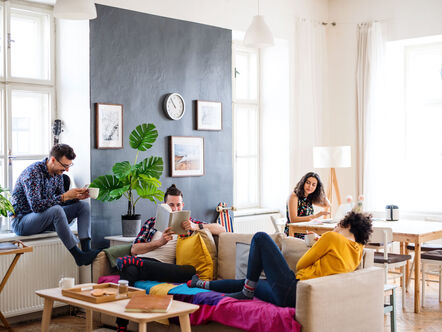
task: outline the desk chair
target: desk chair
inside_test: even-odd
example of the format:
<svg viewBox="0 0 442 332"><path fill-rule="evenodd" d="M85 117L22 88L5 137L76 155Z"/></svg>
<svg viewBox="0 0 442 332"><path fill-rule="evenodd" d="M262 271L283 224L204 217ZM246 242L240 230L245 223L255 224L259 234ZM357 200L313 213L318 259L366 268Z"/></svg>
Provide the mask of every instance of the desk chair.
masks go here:
<svg viewBox="0 0 442 332"><path fill-rule="evenodd" d="M421 246L421 259L422 257L422 253L423 253L435 250L442 250L442 246L441 244L433 243L423 243ZM408 290L411 282L411 278L413 274L415 262L415 257L413 257L413 259L411 267L409 271L407 286L407 290ZM414 251L415 249L415 244L408 244L406 249Z"/></svg>
<svg viewBox="0 0 442 332"><path fill-rule="evenodd" d="M396 332L397 328L396 321L396 310L395 293L396 285L386 284L384 286L384 292L391 292L389 296L390 300L389 299L389 303L384 304L384 314L389 313L390 313L390 326L391 332Z"/></svg>
<svg viewBox="0 0 442 332"><path fill-rule="evenodd" d="M392 268L401 267L401 272L399 276L402 278L402 306L404 309L405 301L405 266L407 261L411 259L411 255L405 255L390 253L389 248L393 239L393 234L391 228L383 227L373 227L373 232L370 237L369 242L379 243L383 243L383 252L374 252L374 265L377 266L384 267L385 273L385 284L389 283L388 282L388 270Z"/></svg>
<svg viewBox="0 0 442 332"><path fill-rule="evenodd" d="M271 217L272 223L275 229L275 233L283 233L284 231L285 226L287 222L287 218L280 217L274 216L276 215L271 215Z"/></svg>
<svg viewBox="0 0 442 332"><path fill-rule="evenodd" d="M421 252L422 272L422 306L424 305L425 293L425 274L435 274L439 276L439 302L442 302L442 250L434 250L422 253ZM433 270L427 272L427 266L432 266L437 267L437 271Z"/></svg>

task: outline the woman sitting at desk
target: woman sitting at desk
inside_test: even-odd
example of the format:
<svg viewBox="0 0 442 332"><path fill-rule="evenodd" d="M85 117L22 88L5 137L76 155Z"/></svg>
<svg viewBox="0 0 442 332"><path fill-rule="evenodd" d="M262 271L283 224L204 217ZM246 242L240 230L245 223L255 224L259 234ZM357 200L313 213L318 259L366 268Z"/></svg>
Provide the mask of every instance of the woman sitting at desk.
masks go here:
<svg viewBox="0 0 442 332"><path fill-rule="evenodd" d="M322 207L327 208L331 206L325 194L323 185L318 174L313 172L309 172L302 177L289 197L287 205L287 223L302 222L309 221L330 214L328 211L321 211L315 214L314 213L313 204ZM284 231L287 236L289 234L289 228L287 224ZM304 238L303 234L295 234L295 237Z"/></svg>

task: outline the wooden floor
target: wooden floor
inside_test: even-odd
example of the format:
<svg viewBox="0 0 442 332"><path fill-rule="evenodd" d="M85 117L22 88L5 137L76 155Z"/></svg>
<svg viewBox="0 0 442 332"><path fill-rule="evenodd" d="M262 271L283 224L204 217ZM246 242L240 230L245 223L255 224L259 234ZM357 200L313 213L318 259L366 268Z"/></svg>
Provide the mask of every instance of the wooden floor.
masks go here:
<svg viewBox="0 0 442 332"><path fill-rule="evenodd" d="M411 287L405 298L405 309L402 308L401 299L401 289L397 288L397 303L398 307L397 318L397 328L398 332L442 332L442 303L439 303L438 296L438 282L427 283L425 305L422 309L421 313L417 314L414 313L413 288ZM51 320L50 332L60 331L67 332L80 332L84 331L85 318L84 314L80 313L75 316L67 316L56 317ZM15 324L12 326L15 332L35 332L40 331L40 321L34 321L20 324ZM390 320L389 315L385 315L385 332L390 332ZM106 329L100 329L100 326L96 325L94 327L96 332L106 331ZM5 328L0 328L0 331L5 331Z"/></svg>

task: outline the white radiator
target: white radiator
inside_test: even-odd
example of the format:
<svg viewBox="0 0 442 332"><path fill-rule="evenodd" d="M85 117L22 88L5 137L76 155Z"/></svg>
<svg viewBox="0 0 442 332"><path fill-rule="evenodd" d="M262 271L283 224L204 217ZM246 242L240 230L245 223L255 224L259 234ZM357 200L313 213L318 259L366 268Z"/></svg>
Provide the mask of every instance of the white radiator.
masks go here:
<svg viewBox="0 0 442 332"><path fill-rule="evenodd" d="M252 234L259 232L265 232L271 234L275 233L275 229L273 225L270 217L273 215L279 218L280 216L279 212L271 212L262 214L244 215L234 215L233 228L235 233Z"/></svg>
<svg viewBox="0 0 442 332"><path fill-rule="evenodd" d="M71 277L75 277L76 282L78 282L78 268L73 258L69 252L58 238L47 238L25 242L24 243L33 247L33 252L26 253L21 256L6 285L0 296L0 307L3 314L7 317L19 315L42 310L44 301L35 294L35 290L58 287L58 281L62 276ZM0 258L0 278L3 278L12 260L15 255L2 255ZM64 304L55 302L53 306L60 306Z"/></svg>

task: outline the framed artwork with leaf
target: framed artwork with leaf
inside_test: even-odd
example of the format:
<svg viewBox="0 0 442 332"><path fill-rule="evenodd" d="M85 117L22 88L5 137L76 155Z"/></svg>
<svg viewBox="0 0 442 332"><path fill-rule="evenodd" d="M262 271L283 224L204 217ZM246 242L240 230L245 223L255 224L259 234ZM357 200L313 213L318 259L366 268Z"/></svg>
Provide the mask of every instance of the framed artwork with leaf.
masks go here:
<svg viewBox="0 0 442 332"><path fill-rule="evenodd" d="M222 106L221 102L197 100L196 102L197 122L197 130L219 131L222 130Z"/></svg>
<svg viewBox="0 0 442 332"><path fill-rule="evenodd" d="M95 103L96 121L96 149L123 149L123 105L116 104Z"/></svg>

